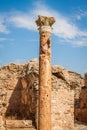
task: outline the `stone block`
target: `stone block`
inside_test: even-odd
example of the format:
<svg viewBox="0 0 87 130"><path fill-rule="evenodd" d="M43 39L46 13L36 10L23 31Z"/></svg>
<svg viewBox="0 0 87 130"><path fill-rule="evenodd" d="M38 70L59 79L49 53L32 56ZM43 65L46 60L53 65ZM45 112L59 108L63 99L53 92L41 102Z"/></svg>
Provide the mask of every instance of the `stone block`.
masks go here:
<svg viewBox="0 0 87 130"><path fill-rule="evenodd" d="M0 117L0 127L2 127L4 123L1 115Z"/></svg>
<svg viewBox="0 0 87 130"><path fill-rule="evenodd" d="M32 121L30 120L6 120L5 123L6 128L31 128L32 126Z"/></svg>

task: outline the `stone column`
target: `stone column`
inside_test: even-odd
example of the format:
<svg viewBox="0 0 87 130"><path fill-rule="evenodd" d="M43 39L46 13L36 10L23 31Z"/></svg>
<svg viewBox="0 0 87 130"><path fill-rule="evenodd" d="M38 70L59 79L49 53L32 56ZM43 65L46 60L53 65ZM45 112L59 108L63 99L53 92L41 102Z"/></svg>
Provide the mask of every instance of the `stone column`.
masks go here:
<svg viewBox="0 0 87 130"><path fill-rule="evenodd" d="M39 30L38 28L40 35L40 49L39 66L39 104L38 121L38 130L51 130L51 37L52 25L55 21L53 17L39 16L37 21L36 22L37 26L39 26Z"/></svg>

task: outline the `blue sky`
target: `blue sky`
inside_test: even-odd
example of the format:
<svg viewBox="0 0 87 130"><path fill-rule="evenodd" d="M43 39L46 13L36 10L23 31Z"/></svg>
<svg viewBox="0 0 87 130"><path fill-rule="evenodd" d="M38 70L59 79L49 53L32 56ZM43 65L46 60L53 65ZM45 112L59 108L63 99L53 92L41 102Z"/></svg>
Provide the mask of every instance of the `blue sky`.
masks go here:
<svg viewBox="0 0 87 130"><path fill-rule="evenodd" d="M35 21L37 19L38 15L53 16L55 17L56 21L57 22L53 25L52 40L52 64L60 65L72 71L75 71L83 75L87 70L87 0L42 0L44 1L36 0L0 0L0 66L8 64L12 62L24 63L34 58L38 58L39 56L39 35Z"/></svg>

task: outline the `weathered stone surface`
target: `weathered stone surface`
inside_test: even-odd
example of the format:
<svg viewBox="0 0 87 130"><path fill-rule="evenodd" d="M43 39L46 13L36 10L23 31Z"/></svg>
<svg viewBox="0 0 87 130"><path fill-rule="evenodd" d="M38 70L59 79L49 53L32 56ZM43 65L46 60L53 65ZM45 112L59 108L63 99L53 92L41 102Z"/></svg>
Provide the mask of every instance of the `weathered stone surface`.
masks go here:
<svg viewBox="0 0 87 130"><path fill-rule="evenodd" d="M5 130L4 125L3 117L0 115L0 130Z"/></svg>
<svg viewBox="0 0 87 130"><path fill-rule="evenodd" d="M84 76L85 80L85 85L87 88L87 73L85 73L85 78Z"/></svg>
<svg viewBox="0 0 87 130"><path fill-rule="evenodd" d="M22 119L27 120L32 119L33 123L37 122L37 114L38 108L37 110L38 102L38 92L39 88L38 88L39 68L39 64L37 60L31 60L30 62L23 65L17 64L12 64L2 67L0 67L0 114L3 118L1 120L6 119L13 120L17 120L19 119L24 120ZM52 118L53 129L56 130L53 128L57 128L61 127L64 128L73 126L73 117L74 115L73 110L74 108L73 99L75 100L75 109L80 106L79 99L81 91L82 86L84 86L84 81L82 77L78 74L74 72L69 71L64 68L60 66L53 66L52 69L52 101L51 99L52 105L52 112L53 120ZM73 90L75 95L75 97L74 99L73 97ZM20 81L23 79L24 83ZM26 86L27 84L27 88ZM66 119L67 117L67 121ZM60 119L60 123L59 121Z"/></svg>
<svg viewBox="0 0 87 130"><path fill-rule="evenodd" d="M82 122L87 123L87 74L86 72L84 77L85 81L85 86L82 87L80 92L80 96L79 107L76 109L75 110L76 119Z"/></svg>
<svg viewBox="0 0 87 130"><path fill-rule="evenodd" d="M74 102L74 94L73 90L71 91L64 88L60 88L58 91L54 90L52 92L52 105L51 103L52 107L52 125L53 127L57 126L56 127L60 126L60 127L68 129L66 128L73 128L74 126L74 106L73 108Z"/></svg>
<svg viewBox="0 0 87 130"><path fill-rule="evenodd" d="M83 86L80 93L80 102L79 109L78 107L75 111L76 115L76 119L82 122L87 123L87 86Z"/></svg>
<svg viewBox="0 0 87 130"><path fill-rule="evenodd" d="M6 128L6 130L37 130L33 127L31 128L15 128L17 129L13 128Z"/></svg>
<svg viewBox="0 0 87 130"><path fill-rule="evenodd" d="M6 120L5 123L6 128L27 128L25 127L30 128L32 127L32 121L30 120Z"/></svg>
<svg viewBox="0 0 87 130"><path fill-rule="evenodd" d="M79 108L75 110L76 114L76 118L77 120L82 122L87 123L87 108L81 109Z"/></svg>
<svg viewBox="0 0 87 130"><path fill-rule="evenodd" d="M55 21L54 17L50 17L42 16L38 16L38 20L36 20L37 27L38 25L40 27L45 25L46 26L52 26Z"/></svg>
<svg viewBox="0 0 87 130"><path fill-rule="evenodd" d="M80 108L82 109L87 108L87 87L85 86L83 87L82 87L80 95Z"/></svg>
<svg viewBox="0 0 87 130"><path fill-rule="evenodd" d="M55 21L53 17L39 16L37 21L36 22L37 26L39 26L40 38L40 46L39 63L39 93L38 97L39 95L38 108L38 130L51 130L51 33L52 27L51 27L52 25Z"/></svg>
<svg viewBox="0 0 87 130"><path fill-rule="evenodd" d="M2 117L1 115L0 117L0 126L1 128L4 124Z"/></svg>

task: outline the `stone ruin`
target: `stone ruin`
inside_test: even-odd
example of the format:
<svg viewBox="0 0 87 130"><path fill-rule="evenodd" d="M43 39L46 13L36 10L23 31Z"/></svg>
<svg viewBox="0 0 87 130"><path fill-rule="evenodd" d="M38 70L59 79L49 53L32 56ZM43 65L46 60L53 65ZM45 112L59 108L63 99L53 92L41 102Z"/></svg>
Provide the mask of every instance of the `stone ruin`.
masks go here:
<svg viewBox="0 0 87 130"><path fill-rule="evenodd" d="M23 65L17 64L10 64L6 66L2 67L0 67L0 130L13 130L15 127L15 130L18 128L25 130L24 128L26 128L26 130L34 130L37 126L38 115L37 117L38 109L38 94L39 88L38 90L39 70L39 64L37 60L31 60L31 61ZM87 82L86 81L87 75L85 78L85 83L83 78L78 74L74 72L69 71L66 69L60 66L52 66L52 90L51 105L52 109L51 112L52 126L52 130L69 130L73 128L75 124L76 120L83 123L87 123L87 86L86 88Z"/></svg>
<svg viewBox="0 0 87 130"><path fill-rule="evenodd" d="M39 26L40 40L40 52L39 63L35 60L30 62L23 65L11 64L0 68L0 130L11 130L15 129L22 130L36 130L34 129L43 130L56 130L71 130L69 129L75 130L74 127L76 121L87 123L87 74L85 74L85 80L79 75L79 74L69 71L64 68L59 66L55 66L51 67L51 63L50 64L51 58L51 42L50 37L52 29L52 25L55 21L54 17L39 16L37 21L36 22L37 26ZM52 67L52 77L51 74L51 69ZM52 88L51 85L51 79L52 81Z"/></svg>
<svg viewBox="0 0 87 130"><path fill-rule="evenodd" d="M85 84L86 85L82 86L80 94L79 102L79 106L80 107L76 108L75 114L76 112L76 119L82 122L87 123L87 73L85 73L85 78L84 76L85 82L84 80Z"/></svg>

